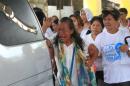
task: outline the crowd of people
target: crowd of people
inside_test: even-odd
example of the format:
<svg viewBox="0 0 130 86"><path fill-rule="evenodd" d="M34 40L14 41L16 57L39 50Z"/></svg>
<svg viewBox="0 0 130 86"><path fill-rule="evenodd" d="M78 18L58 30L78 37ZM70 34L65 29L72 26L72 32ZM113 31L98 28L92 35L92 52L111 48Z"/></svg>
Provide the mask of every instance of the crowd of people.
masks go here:
<svg viewBox="0 0 130 86"><path fill-rule="evenodd" d="M41 9L36 7L34 10L40 22L42 29L43 35L46 40L48 47L52 64L54 83L54 85L56 81L58 82L59 86L130 86L130 51L129 49L130 45L130 41L128 38L126 41L126 37L130 36L130 20L126 18L128 13L127 9L126 8L114 9L107 9L103 10L101 15L97 16L93 16L92 12L87 8L84 9L84 8L79 11L74 12L74 14L73 14L68 17L64 17L60 19L56 16L48 17L45 16Z"/></svg>

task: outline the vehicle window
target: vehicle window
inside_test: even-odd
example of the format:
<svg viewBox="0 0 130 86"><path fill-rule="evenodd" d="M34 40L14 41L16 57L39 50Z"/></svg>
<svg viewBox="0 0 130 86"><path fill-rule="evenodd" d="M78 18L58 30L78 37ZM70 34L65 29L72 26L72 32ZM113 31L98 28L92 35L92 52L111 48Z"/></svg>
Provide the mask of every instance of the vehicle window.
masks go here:
<svg viewBox="0 0 130 86"><path fill-rule="evenodd" d="M18 1L14 3L13 0L9 0L5 2L4 0L0 0L0 2L6 6L7 6L12 9L13 13L14 13L14 17L13 18L12 18L11 18L6 15L5 14L2 10L1 8L0 11L0 44L7 45L5 46L17 45L26 43L33 42L41 40L43 40L42 34L40 28L41 28L40 25L36 19L29 5L26 4L28 3L23 0L20 0L21 3L17 3L20 1ZM37 34L25 31L25 30L20 27L14 19L12 19L15 17L17 19L25 25L31 27L35 27L37 32ZM12 16L12 12L10 11L9 12Z"/></svg>

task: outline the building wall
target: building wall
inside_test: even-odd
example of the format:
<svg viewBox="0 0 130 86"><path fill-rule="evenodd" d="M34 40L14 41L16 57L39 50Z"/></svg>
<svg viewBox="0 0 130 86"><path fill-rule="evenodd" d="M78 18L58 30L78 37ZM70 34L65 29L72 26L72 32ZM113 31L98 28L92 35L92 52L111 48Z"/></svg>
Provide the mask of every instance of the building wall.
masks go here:
<svg viewBox="0 0 130 86"><path fill-rule="evenodd" d="M37 7L41 8L46 15L48 15L48 5L47 0L28 0L32 7Z"/></svg>
<svg viewBox="0 0 130 86"><path fill-rule="evenodd" d="M120 7L122 7L127 8L128 12L128 16L126 17L130 17L130 0L121 0L120 3Z"/></svg>
<svg viewBox="0 0 130 86"><path fill-rule="evenodd" d="M102 1L106 1L104 0L83 0L83 7L89 8L92 12L94 15L99 15L101 13L102 9ZM122 8L123 7L127 9L128 11L128 16L126 17L130 17L130 0L107 0L118 4L119 4L119 8Z"/></svg>
<svg viewBox="0 0 130 86"><path fill-rule="evenodd" d="M74 7L74 11L80 10L79 11L83 8L83 0L72 0L73 2L72 3Z"/></svg>
<svg viewBox="0 0 130 86"><path fill-rule="evenodd" d="M92 12L94 16L102 14L101 13L102 7L101 6L102 2L101 4L101 0L83 0L83 7L85 8L89 8Z"/></svg>
<svg viewBox="0 0 130 86"><path fill-rule="evenodd" d="M89 8L92 12L94 15L99 15L101 13L102 7L102 0L72 0L72 2L74 10L79 10L83 8L84 7ZM28 0L32 7L36 7L36 6L41 8L46 15L48 15L48 5L47 0ZM130 17L130 0L108 0L119 4L120 4L120 7L124 7L127 8L128 12L128 17Z"/></svg>
<svg viewBox="0 0 130 86"><path fill-rule="evenodd" d="M128 11L128 16L126 17L130 17L130 0L110 0L108 1L114 2L120 4L120 8L126 8Z"/></svg>
<svg viewBox="0 0 130 86"><path fill-rule="evenodd" d="M64 9L61 10L61 14L60 11L57 10L56 6L48 6L48 0L28 0L32 7L38 7L42 9L44 13L48 16L56 15L60 18L67 15L67 16L73 13L73 11L81 10L83 7L83 0L70 0L72 1L69 0L69 2L66 0L64 0L64 4L67 3L65 4L69 3L71 3L69 4L73 6L64 6ZM52 0L53 2L50 3L53 3L54 2L54 0ZM58 0L55 0L55 3L56 1Z"/></svg>

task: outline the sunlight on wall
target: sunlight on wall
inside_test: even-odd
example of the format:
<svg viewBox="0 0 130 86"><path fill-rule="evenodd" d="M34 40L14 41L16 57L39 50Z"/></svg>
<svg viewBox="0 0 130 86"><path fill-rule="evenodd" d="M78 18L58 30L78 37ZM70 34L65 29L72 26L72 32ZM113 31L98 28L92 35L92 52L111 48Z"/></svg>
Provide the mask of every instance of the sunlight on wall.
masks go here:
<svg viewBox="0 0 130 86"><path fill-rule="evenodd" d="M99 15L100 15L102 9L101 8L101 0L83 0L83 4L84 8L89 8L92 12L94 16Z"/></svg>
<svg viewBox="0 0 130 86"><path fill-rule="evenodd" d="M120 7L123 8L121 7L127 8L128 12L128 16L126 17L130 17L130 0L121 0L120 3Z"/></svg>
<svg viewBox="0 0 130 86"><path fill-rule="evenodd" d="M92 11L93 15L100 15L102 9L101 6L102 3L101 0L83 0L83 4L84 8L88 8ZM115 2L120 4L120 8L124 7L125 8L128 10L128 16L126 17L130 17L130 0L108 0L114 2Z"/></svg>

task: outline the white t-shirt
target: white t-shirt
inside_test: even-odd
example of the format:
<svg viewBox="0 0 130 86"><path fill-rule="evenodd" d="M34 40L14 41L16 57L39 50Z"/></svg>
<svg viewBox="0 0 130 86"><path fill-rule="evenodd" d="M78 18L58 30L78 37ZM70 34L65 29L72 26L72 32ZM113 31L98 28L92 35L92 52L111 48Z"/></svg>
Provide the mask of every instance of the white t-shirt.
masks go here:
<svg viewBox="0 0 130 86"><path fill-rule="evenodd" d="M115 34L111 34L106 31L108 30L104 31L97 36L95 42L97 48L98 48L102 55L103 61L104 78L104 80L105 82L110 84L111 83L119 83L123 82L130 81L130 58L127 54L120 51L119 48L119 44L122 43L124 44L124 38L129 35L130 35L130 33L125 31L126 30L123 30L119 29ZM130 41L129 42L130 44Z"/></svg>
<svg viewBox="0 0 130 86"><path fill-rule="evenodd" d="M125 32L130 32L130 30L128 26L124 27L126 26L122 26L120 23L120 27L123 28L121 29L127 31Z"/></svg>
<svg viewBox="0 0 130 86"><path fill-rule="evenodd" d="M120 25L119 29L127 32L130 32L128 28L129 27L125 27L120 24ZM103 32L107 31L105 27L103 30Z"/></svg>
<svg viewBox="0 0 130 86"><path fill-rule="evenodd" d="M69 70L71 66L71 62L72 62L73 47L74 48L73 44L70 45L69 46L64 45L64 49L65 49L65 55L66 55L66 65ZM75 57L74 57L74 64L73 64L72 77L71 80L72 80L72 86L78 86L77 70L76 70L76 61L75 61ZM70 70L69 71L70 71Z"/></svg>
<svg viewBox="0 0 130 86"><path fill-rule="evenodd" d="M47 28L47 29L44 35L46 38L53 42L55 37L56 37L57 33L52 31L51 28Z"/></svg>
<svg viewBox="0 0 130 86"><path fill-rule="evenodd" d="M87 44L94 44L94 39L92 38L92 34L87 34L89 35L85 35L83 38L83 39L86 45Z"/></svg>
<svg viewBox="0 0 130 86"><path fill-rule="evenodd" d="M84 39L85 45L89 45L88 46L91 44L95 44L95 40L92 38L92 34L87 34L89 35L84 36L83 41ZM96 65L96 70L99 71L103 70L102 65L102 60L103 59L99 58L93 63Z"/></svg>
<svg viewBox="0 0 130 86"><path fill-rule="evenodd" d="M87 35L87 33L89 29L90 28L83 28L83 29L80 34L80 37L83 38L84 38L85 35Z"/></svg>

